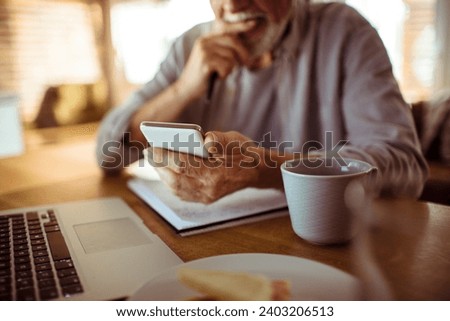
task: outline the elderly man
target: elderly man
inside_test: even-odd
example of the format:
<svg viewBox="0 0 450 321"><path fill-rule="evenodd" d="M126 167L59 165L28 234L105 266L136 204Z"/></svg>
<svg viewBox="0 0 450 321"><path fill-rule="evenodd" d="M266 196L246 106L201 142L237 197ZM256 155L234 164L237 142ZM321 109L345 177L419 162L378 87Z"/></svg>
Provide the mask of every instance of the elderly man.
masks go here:
<svg viewBox="0 0 450 321"><path fill-rule="evenodd" d="M193 156L171 152L164 153L169 165L158 169L162 179L183 199L208 203L244 187L269 187L282 188L280 169L282 162L301 152L304 157L309 149L321 152L338 151L339 156L361 159L379 168L377 188L381 193L399 196L417 197L421 192L427 173L427 168L419 146L409 106L404 101L392 73L392 68L382 42L374 29L354 10L342 4L311 4L306 0L210 0L216 19L212 22L199 25L188 31L176 40L156 76L106 117L100 129L97 150L99 164L106 170L117 170L126 165L123 157L132 141L146 142L139 130L139 123L146 120L194 123L209 131L204 141L217 152L217 146L225 146L231 142L244 143L245 148L227 150L195 164L189 161ZM243 166L241 162L253 154L254 166ZM217 76L211 97L207 85ZM154 149L153 156L161 158L162 150ZM111 148L110 142L116 142L115 149ZM258 144L247 144L255 140Z"/></svg>

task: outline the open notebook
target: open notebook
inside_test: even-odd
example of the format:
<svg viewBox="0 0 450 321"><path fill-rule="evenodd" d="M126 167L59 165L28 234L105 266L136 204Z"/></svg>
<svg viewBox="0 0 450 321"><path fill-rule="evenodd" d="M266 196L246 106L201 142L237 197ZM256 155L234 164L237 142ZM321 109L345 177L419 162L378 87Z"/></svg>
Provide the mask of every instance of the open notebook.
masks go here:
<svg viewBox="0 0 450 321"><path fill-rule="evenodd" d="M147 162L141 161L131 165L127 170L135 177L128 181L128 187L173 226L179 234L183 236L195 234L211 230L237 225L280 216L288 214L287 203L284 193L275 189L261 189L249 188L236 192L208 205L192 202L186 202L175 196L165 184L160 181L157 173Z"/></svg>

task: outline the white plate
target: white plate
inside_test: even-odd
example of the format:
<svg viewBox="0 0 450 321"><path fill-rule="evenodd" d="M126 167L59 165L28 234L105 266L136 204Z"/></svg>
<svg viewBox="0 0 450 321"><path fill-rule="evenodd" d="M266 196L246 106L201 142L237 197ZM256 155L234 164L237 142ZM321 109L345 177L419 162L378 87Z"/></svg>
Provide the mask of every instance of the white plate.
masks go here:
<svg viewBox="0 0 450 321"><path fill-rule="evenodd" d="M139 301L143 300L158 301L185 300L199 295L198 293L188 288L177 280L176 271L181 267L186 267L202 269L215 269L246 272L263 274L272 279L282 279L289 280L291 284L292 300L358 300L358 282L356 278L340 270L311 260L290 256L270 254L258 254L238 254L215 256L197 260L182 264L169 269L152 279L128 299Z"/></svg>

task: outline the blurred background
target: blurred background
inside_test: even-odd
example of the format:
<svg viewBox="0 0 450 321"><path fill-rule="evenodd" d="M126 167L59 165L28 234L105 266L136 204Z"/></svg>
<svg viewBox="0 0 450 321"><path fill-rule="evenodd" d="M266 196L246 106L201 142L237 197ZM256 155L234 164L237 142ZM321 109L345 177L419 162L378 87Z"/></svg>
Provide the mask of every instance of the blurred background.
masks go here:
<svg viewBox="0 0 450 321"><path fill-rule="evenodd" d="M120 104L131 91L152 78L172 41L184 31L197 23L214 19L208 0L0 0L0 91L18 94L20 98L20 114L25 127L49 127L96 121L100 119L108 109ZM378 30L387 48L394 65L394 71L406 100L412 103L433 98L434 94L450 87L450 0L346 0L345 2L359 10Z"/></svg>

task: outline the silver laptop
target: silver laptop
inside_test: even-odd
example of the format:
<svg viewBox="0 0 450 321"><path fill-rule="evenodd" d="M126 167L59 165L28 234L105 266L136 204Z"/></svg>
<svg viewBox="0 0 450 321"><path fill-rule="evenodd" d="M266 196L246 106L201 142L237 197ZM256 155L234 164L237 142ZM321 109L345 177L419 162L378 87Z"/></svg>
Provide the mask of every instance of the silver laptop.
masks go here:
<svg viewBox="0 0 450 321"><path fill-rule="evenodd" d="M106 198L4 211L0 211L0 300L106 300L125 299L136 291L153 276L167 268L182 262L177 255L146 227L137 215L119 198Z"/></svg>

